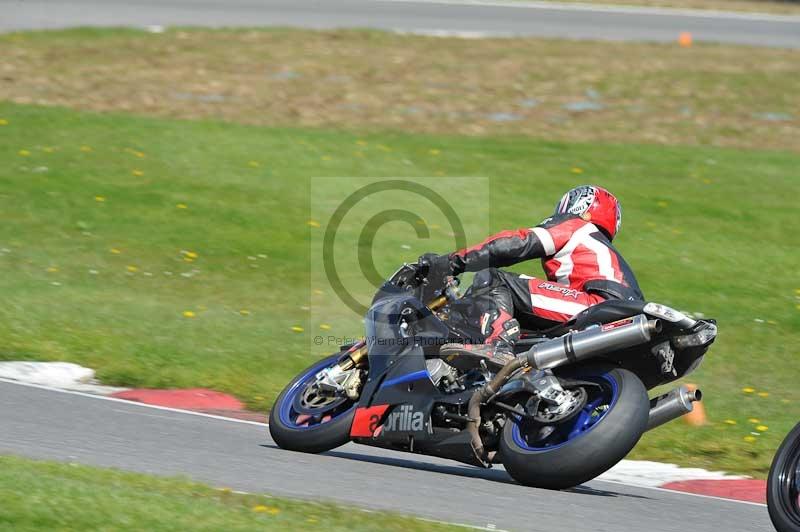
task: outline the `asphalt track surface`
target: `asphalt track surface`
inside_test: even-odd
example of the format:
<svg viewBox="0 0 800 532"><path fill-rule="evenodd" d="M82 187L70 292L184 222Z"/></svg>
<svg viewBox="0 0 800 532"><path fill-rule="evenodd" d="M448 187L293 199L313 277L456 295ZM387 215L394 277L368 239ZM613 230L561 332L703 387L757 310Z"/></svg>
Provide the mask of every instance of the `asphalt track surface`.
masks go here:
<svg viewBox="0 0 800 532"><path fill-rule="evenodd" d="M674 531L754 532L772 530L765 506L600 481L594 481L570 491L550 491L524 487L511 481L501 468L483 470L444 460L351 444L323 455L309 455L281 450L270 440L266 425L206 416L0 381L0 453L108 467L158 475L184 475L212 485L244 491L335 502L367 509L383 509L448 522L508 530L553 531L661 532Z"/></svg>
<svg viewBox="0 0 800 532"><path fill-rule="evenodd" d="M505 36L517 35L579 39L655 41L675 41L681 32L690 32L696 41L705 41L779 47L800 48L800 17L665 9L485 0L134 0L0 0L0 31L88 26L286 26L312 28L366 27L390 30L482 36L486 35Z"/></svg>

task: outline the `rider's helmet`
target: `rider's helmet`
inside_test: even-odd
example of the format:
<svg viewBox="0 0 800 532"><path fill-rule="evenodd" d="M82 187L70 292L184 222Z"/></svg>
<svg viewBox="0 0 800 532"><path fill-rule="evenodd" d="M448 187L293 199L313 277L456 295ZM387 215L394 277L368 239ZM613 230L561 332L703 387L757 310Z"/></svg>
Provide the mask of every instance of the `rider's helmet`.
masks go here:
<svg viewBox="0 0 800 532"><path fill-rule="evenodd" d="M572 214L584 217L604 232L609 239L613 240L620 228L622 212L619 202L615 196L605 189L597 186L589 185L584 185L573 188L563 195L556 208L556 214Z"/></svg>

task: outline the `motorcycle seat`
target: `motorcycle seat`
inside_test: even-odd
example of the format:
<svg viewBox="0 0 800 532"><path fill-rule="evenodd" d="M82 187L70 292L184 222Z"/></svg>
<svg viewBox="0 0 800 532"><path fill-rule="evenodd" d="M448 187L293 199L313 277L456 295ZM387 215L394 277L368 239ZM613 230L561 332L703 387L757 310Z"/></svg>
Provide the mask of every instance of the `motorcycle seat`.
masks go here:
<svg viewBox="0 0 800 532"><path fill-rule="evenodd" d="M543 337L550 338L561 336L571 331L585 328L591 325L608 323L641 314L646 303L642 301L614 300L608 300L590 307L576 315L568 321L548 329L537 331L524 331L525 336Z"/></svg>

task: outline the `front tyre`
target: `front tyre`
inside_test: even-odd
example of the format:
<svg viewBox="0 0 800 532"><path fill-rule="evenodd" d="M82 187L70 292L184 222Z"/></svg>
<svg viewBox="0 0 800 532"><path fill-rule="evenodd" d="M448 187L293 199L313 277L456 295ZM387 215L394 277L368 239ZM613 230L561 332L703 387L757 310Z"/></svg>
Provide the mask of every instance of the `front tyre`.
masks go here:
<svg viewBox="0 0 800 532"><path fill-rule="evenodd" d="M330 450L347 443L355 411L355 403L345 397L327 397L318 393L314 388L317 373L336 364L340 360L341 354L335 354L317 362L302 372L290 382L277 398L270 413L269 422L269 431L276 444L283 449L311 453L318 453Z"/></svg>
<svg viewBox="0 0 800 532"><path fill-rule="evenodd" d="M562 423L546 429L536 424L529 425L511 417L504 426L499 448L502 461L510 476L524 485L549 489L565 489L589 481L614 466L632 450L646 429L649 416L649 399L644 385L636 375L624 369L604 364L562 372L559 377L591 382L597 386L584 386L589 396L579 414Z"/></svg>
<svg viewBox="0 0 800 532"><path fill-rule="evenodd" d="M775 527L778 532L795 532L800 530L800 423L788 435L778 450L773 460L767 483L767 504L770 517Z"/></svg>

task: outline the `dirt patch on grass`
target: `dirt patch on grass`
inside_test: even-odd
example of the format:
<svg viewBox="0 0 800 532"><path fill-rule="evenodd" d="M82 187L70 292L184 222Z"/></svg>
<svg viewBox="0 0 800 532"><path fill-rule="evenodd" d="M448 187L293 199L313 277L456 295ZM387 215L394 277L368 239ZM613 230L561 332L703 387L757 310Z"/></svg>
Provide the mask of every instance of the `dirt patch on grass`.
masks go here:
<svg viewBox="0 0 800 532"><path fill-rule="evenodd" d="M112 110L182 118L211 118L253 124L315 126L470 134L519 134L573 141L657 142L800 150L800 51L698 44L690 48L660 44L608 43L529 39L466 39L407 36L367 31L169 31L160 35L131 31L76 30L64 32L8 35L0 39L4 59L0 69L0 99L104 111Z"/></svg>

